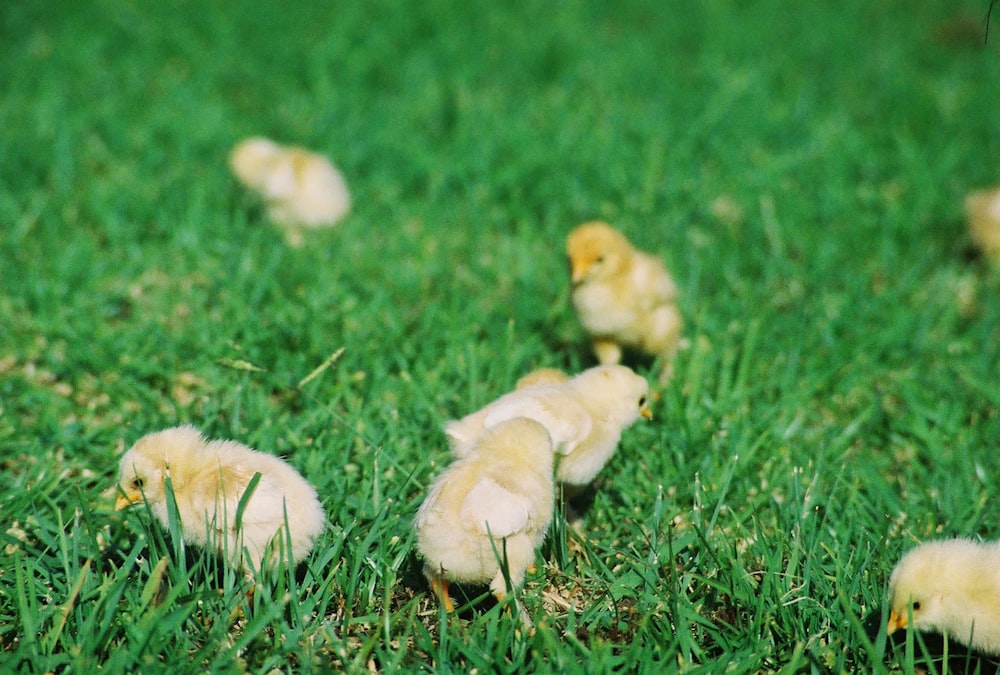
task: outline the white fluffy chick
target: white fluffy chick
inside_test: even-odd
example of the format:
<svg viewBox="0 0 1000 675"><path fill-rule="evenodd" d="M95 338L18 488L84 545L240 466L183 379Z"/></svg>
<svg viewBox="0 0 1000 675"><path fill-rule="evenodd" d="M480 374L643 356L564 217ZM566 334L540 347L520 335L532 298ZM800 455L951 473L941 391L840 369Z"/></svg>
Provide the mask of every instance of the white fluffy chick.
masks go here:
<svg viewBox="0 0 1000 675"><path fill-rule="evenodd" d="M648 406L649 383L626 366L610 365L591 368L559 384L534 384L508 393L476 412L445 424L445 430L454 456L463 457L469 454L483 431L509 419L524 417L538 421L547 429L551 437L554 451L560 455L555 478L561 483L572 485L589 484L614 453L623 431L641 417L651 418L652 414Z"/></svg>
<svg viewBox="0 0 1000 675"><path fill-rule="evenodd" d="M994 655L1000 654L1000 542L980 543L965 539L927 542L906 553L891 574L889 585L891 611L887 629L889 634L912 625L913 628L941 633L978 651Z"/></svg>
<svg viewBox="0 0 1000 675"><path fill-rule="evenodd" d="M597 359L602 364L616 364L620 362L623 348L634 348L661 358L664 366L659 380L665 384L672 376L672 361L681 339L683 321L677 305L677 290L674 282L659 258L636 249L622 233L604 222L589 222L575 228L567 237L566 250L569 261L572 287L572 302L581 323L588 334Z"/></svg>
<svg viewBox="0 0 1000 675"><path fill-rule="evenodd" d="M964 202L970 235L974 242L988 255L1000 259L1000 186L996 188L974 192L967 195Z"/></svg>
<svg viewBox="0 0 1000 675"><path fill-rule="evenodd" d="M424 561L424 571L433 590L450 613L455 608L448 593L449 583L489 583L494 595L501 600L506 596L507 584L500 561L505 559L507 573L512 589L520 587L551 522L554 502L553 459L550 436L544 427L532 419L515 418L499 424L480 436L467 456L453 462L433 483L415 518L418 551Z"/></svg>
<svg viewBox="0 0 1000 675"><path fill-rule="evenodd" d="M333 226L350 211L351 199L344 178L326 157L298 147L284 147L266 138L254 137L242 141L235 146L229 157L229 165L237 179L264 199L270 220L284 227L290 244L298 245L302 244L302 229Z"/></svg>
<svg viewBox="0 0 1000 675"><path fill-rule="evenodd" d="M315 539L325 528L325 516L315 490L292 466L277 457L257 451L233 441L206 441L198 430L191 426L179 426L143 436L121 457L117 511L144 500L154 515L165 527L169 526L166 481L170 477L185 542L225 553L232 567L257 572L271 543L269 562L274 563L286 537L286 511L291 550L285 554L293 563L302 560L310 551ZM241 527L237 529L238 506L256 472L261 476L242 513ZM280 535L281 542L270 543Z"/></svg>

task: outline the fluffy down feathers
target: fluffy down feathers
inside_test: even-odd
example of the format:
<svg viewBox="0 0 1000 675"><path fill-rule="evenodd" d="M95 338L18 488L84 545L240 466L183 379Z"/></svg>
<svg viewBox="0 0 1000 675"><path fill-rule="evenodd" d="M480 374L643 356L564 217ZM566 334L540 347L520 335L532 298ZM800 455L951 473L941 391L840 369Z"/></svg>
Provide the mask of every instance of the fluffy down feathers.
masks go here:
<svg viewBox="0 0 1000 675"><path fill-rule="evenodd" d="M482 432L504 421L524 416L540 423L549 431L554 451L561 455L555 477L559 482L571 485L585 485L592 480L611 457L624 430L642 416L651 417L648 402L649 389L647 381L627 367L614 365L591 368L560 384L534 384L508 393L480 410L461 419L448 422L444 428L454 456L461 457L468 455Z"/></svg>
<svg viewBox="0 0 1000 675"><path fill-rule="evenodd" d="M662 358L663 362L662 382L668 381L672 373L672 360L680 342L683 321L676 303L677 289L661 260L634 248L624 235L603 222L591 222L579 226L568 235L566 249L570 265L573 304L579 319L590 338L597 358L603 365L620 363L623 347L635 348Z"/></svg>
<svg viewBox="0 0 1000 675"><path fill-rule="evenodd" d="M241 183L261 196L267 204L269 219L284 227L290 244L299 245L302 241L301 229L332 226L344 217L350 209L350 197L344 179L327 158L298 147L284 147L264 138L250 138L238 143L230 154L229 163L234 174Z"/></svg>
<svg viewBox="0 0 1000 675"><path fill-rule="evenodd" d="M951 638L981 652L995 655L1000 654L1000 542L984 544L962 539L927 542L913 549L903 556L890 577L889 594L892 607L887 630L890 634L909 625L917 629L945 633Z"/></svg>
<svg viewBox="0 0 1000 675"><path fill-rule="evenodd" d="M120 460L119 496L116 511L144 500L158 520L168 527L166 477L170 478L186 542L225 553L233 567L253 566L251 571L258 571L269 543L279 532L284 542L285 513L287 509L292 550L287 555L296 563L309 553L315 539L325 528L325 517L315 490L293 467L277 457L256 451L233 441L207 441L192 426L181 426L143 436ZM242 530L235 528L238 505L254 475L259 472L261 477L242 513ZM277 558L279 543L275 542L270 560Z"/></svg>
<svg viewBox="0 0 1000 675"><path fill-rule="evenodd" d="M552 368L539 368L528 373L520 378L515 385L515 389L522 389L526 387L538 384L561 384L567 381L569 377L566 373L558 369Z"/></svg>
<svg viewBox="0 0 1000 675"><path fill-rule="evenodd" d="M508 588L498 559L505 559L512 588L519 588L551 521L554 498L552 472L553 456L549 434L543 426L532 420L517 418L502 422L482 435L464 457L453 462L433 483L415 518L418 550L424 561L424 571L434 591L438 593L448 612L454 609L447 591L449 582L470 583L489 583L494 594L502 600Z"/></svg>

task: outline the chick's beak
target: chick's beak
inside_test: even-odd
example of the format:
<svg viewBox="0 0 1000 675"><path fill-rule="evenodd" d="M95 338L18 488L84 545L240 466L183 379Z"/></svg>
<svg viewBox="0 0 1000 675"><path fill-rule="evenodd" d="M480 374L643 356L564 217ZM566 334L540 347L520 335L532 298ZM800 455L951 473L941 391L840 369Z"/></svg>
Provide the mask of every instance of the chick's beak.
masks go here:
<svg viewBox="0 0 1000 675"><path fill-rule="evenodd" d="M647 420L653 420L653 415L652 410L648 407L643 407L640 411L640 415Z"/></svg>
<svg viewBox="0 0 1000 675"><path fill-rule="evenodd" d="M898 630L906 628L907 624L907 616L892 609L887 625L887 634L890 635Z"/></svg>
<svg viewBox="0 0 1000 675"><path fill-rule="evenodd" d="M118 496L115 503L115 511L120 511L142 500L142 493L125 493Z"/></svg>

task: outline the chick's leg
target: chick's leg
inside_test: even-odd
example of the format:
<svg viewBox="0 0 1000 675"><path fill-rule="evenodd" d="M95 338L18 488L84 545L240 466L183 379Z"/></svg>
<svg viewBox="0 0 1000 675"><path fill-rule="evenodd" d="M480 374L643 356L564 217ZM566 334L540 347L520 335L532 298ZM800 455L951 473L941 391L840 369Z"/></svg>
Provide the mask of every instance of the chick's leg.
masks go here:
<svg viewBox="0 0 1000 675"><path fill-rule="evenodd" d="M240 619L246 618L246 614L243 609L243 603L241 602L234 607L229 616L229 622L232 623ZM249 589L244 593L243 600L248 608L253 608L253 604L256 586L252 579L251 581L252 584ZM219 589L219 594L221 595L223 591Z"/></svg>
<svg viewBox="0 0 1000 675"><path fill-rule="evenodd" d="M502 600L506 597L508 589L508 580L510 589L515 590L519 589L524 582L527 568L534 563L535 557L534 545L530 538L522 534L508 537L504 539L500 568L489 586L498 600Z"/></svg>
<svg viewBox="0 0 1000 675"><path fill-rule="evenodd" d="M490 588L494 596L497 600L502 602L507 597L507 579L504 573L504 565L501 565L501 567L490 583Z"/></svg>
<svg viewBox="0 0 1000 675"><path fill-rule="evenodd" d="M595 338L592 342L592 347L599 362L603 365L615 365L620 362L622 355L622 351L619 345L613 340L605 338Z"/></svg>
<svg viewBox="0 0 1000 675"><path fill-rule="evenodd" d="M658 385L665 386L669 384L673 378L674 370L672 359L672 357L667 357L672 360L665 361L658 378Z"/></svg>
<svg viewBox="0 0 1000 675"><path fill-rule="evenodd" d="M430 580L430 587L444 607L446 612L450 613L454 612L455 608L448 592L449 583L446 578L439 576L433 576Z"/></svg>
<svg viewBox="0 0 1000 675"><path fill-rule="evenodd" d="M502 569L491 582L490 587L497 601L503 603L507 596L507 582ZM515 601L513 604L517 609L523 628L533 633L534 628L531 620L524 607L517 601L515 595ZM513 568L509 570L512 589L519 588L524 579L524 571L520 568ZM514 611L509 604L506 608L507 611Z"/></svg>
<svg viewBox="0 0 1000 675"><path fill-rule="evenodd" d="M284 232L286 243L293 248L301 248L303 245L305 240L302 228L292 225L284 227Z"/></svg>
<svg viewBox="0 0 1000 675"><path fill-rule="evenodd" d="M663 364L658 384L667 385L673 377L673 361L680 345L683 320L677 308L673 306L665 306L658 309L651 318L648 335L642 346L645 351L661 356Z"/></svg>

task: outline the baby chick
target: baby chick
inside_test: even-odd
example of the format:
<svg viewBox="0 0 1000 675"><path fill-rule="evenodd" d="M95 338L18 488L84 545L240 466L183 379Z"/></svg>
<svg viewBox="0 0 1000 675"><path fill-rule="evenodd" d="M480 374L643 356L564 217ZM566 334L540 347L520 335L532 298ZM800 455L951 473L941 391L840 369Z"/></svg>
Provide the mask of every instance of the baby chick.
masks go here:
<svg viewBox="0 0 1000 675"><path fill-rule="evenodd" d="M469 454L483 431L511 418L524 417L538 421L547 429L551 437L554 451L561 455L556 472L556 479L561 483L572 485L586 485L593 479L614 453L623 431L641 416L650 419L652 414L648 406L649 386L645 379L624 366L609 365L591 368L559 384L534 384L508 393L476 412L446 424L445 429L454 457L463 457Z"/></svg>
<svg viewBox="0 0 1000 675"><path fill-rule="evenodd" d="M590 222L576 227L567 237L566 249L570 265L573 304L580 321L590 337L595 354L602 365L620 363L623 347L635 348L662 358L663 366L660 381L665 384L672 376L672 360L680 341L683 321L677 306L677 289L662 261L658 258L634 248L625 236L604 222Z"/></svg>
<svg viewBox="0 0 1000 675"><path fill-rule="evenodd" d="M258 572L269 543L277 536L285 537L286 510L291 544L288 556L294 562L300 561L310 552L314 540L325 528L325 517L315 489L291 466L277 457L257 451L233 441L207 441L193 426L181 426L142 436L120 461L119 496L115 505L117 511L144 500L161 524L169 526L165 478L170 477L185 542L203 547L210 546L227 555L231 566ZM238 506L254 475L259 472L261 476L242 513L241 528L236 528ZM276 544L268 561L277 559Z"/></svg>
<svg viewBox="0 0 1000 675"><path fill-rule="evenodd" d="M985 253L1000 260L1000 187L974 192L967 195L964 202L968 223L969 232L973 240Z"/></svg>
<svg viewBox="0 0 1000 675"><path fill-rule="evenodd" d="M455 610L448 592L449 583L489 583L494 595L501 600L506 596L507 586L500 560L504 560L511 588L520 587L551 522L554 501L553 456L550 435L541 424L529 419L515 418L498 424L480 436L466 456L453 462L433 483L415 518L418 551L424 560L424 571L434 592L438 595L448 612Z"/></svg>
<svg viewBox="0 0 1000 675"><path fill-rule="evenodd" d="M253 137L238 143L230 154L229 163L234 174L245 186L261 195L266 202L270 219L284 227L289 243L296 246L302 244L302 229L332 226L345 216L350 209L351 201L344 179L327 158L298 147L283 147L265 138Z"/></svg>
<svg viewBox="0 0 1000 675"><path fill-rule="evenodd" d="M890 634L911 624L914 628L941 633L981 652L994 655L1000 654L1000 542L978 543L964 538L924 543L905 554L891 574L889 585L891 611L887 629Z"/></svg>

